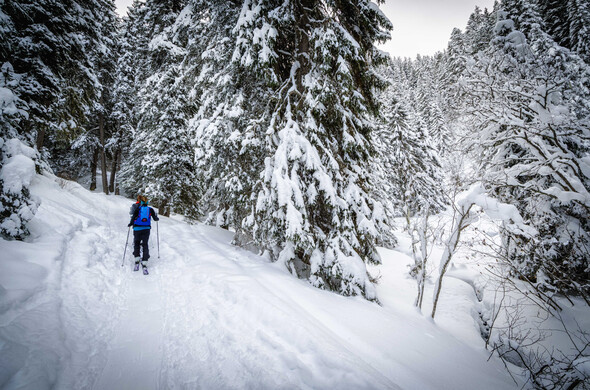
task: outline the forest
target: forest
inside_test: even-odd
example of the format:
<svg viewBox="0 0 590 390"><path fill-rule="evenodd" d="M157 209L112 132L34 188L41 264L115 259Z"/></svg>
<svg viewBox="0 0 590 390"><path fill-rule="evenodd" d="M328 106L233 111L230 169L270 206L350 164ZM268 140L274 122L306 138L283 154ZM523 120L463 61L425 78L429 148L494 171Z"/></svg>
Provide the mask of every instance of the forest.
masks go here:
<svg viewBox="0 0 590 390"><path fill-rule="evenodd" d="M319 288L380 303L374 287L379 277L367 271L367 265L381 263L377 247L396 248L398 231L410 234L415 265L409 272L418 285L416 307L421 307L428 266L432 244L445 247L435 281L437 298L444 274L474 221L485 215L496 223L498 236L480 237L473 253L500 264L495 272L510 286L525 286L527 296L551 315L558 315L564 302L590 307L590 3L585 0L500 0L490 9L475 8L464 29L453 29L446 50L414 59L393 58L376 46L388 40L393 26L378 6L382 0L136 0L125 18L117 16L113 0L1 0L0 5L0 233L5 240L27 240L29 223L40 204L19 177L24 166L34 164L37 172L49 171L64 179L84 182L90 190L132 197L143 193L163 216L182 215L187 221L208 223L232 231L234 243L283 264L295 276ZM570 357L523 356L515 341L497 340L495 350L511 363L529 369L532 383L539 388L576 388L590 377L590 371L577 370L575 362L589 364L590 336L580 328L581 348ZM441 215L449 216L447 225L440 227ZM436 316L436 301L429 315ZM482 321L493 326L493 317Z"/></svg>

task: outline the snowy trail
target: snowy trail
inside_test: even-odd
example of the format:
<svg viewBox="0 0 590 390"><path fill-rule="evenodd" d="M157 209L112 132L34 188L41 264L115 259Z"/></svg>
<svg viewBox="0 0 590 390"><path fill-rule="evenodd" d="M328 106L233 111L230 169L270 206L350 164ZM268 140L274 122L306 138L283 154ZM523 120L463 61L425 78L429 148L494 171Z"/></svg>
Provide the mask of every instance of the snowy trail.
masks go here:
<svg viewBox="0 0 590 390"><path fill-rule="evenodd" d="M314 288L288 274L284 267L229 244L232 233L204 225L190 225L174 219L160 218L160 261L157 255L155 230L150 237L150 275L132 271L131 244L124 267L120 267L127 231L129 199L90 193L75 184L60 189L51 177L38 177L33 191L44 200L33 228L33 243L2 242L14 262L0 263L0 306L0 389L323 389L508 389L514 387L498 365L486 362L487 354L457 340L415 312L390 298L415 289L390 282L380 288L387 307L381 307L358 298L347 298ZM27 289L12 289L14 277Z"/></svg>
<svg viewBox="0 0 590 390"><path fill-rule="evenodd" d="M159 357L162 351L161 332L164 324L160 314L164 310L159 292L160 276L156 274L146 278L141 274L131 272L132 232L127 252L125 268L120 266L127 229L128 215L125 207L117 207L111 202L104 202L99 213L102 225L78 231L68 245L63 272L62 289L69 292L64 298L62 316L68 330L67 343L72 354L71 363L64 366L58 383L65 388L148 389L158 387Z"/></svg>
<svg viewBox="0 0 590 390"><path fill-rule="evenodd" d="M69 292L63 299L62 319L67 329L66 344L72 356L60 375L59 383L67 388L113 389L200 388L275 388L312 388L350 385L356 388L397 388L394 384L352 353L342 356L343 343L319 322L308 319L303 321L293 316L288 302L284 302L258 281L256 275L270 266L258 257L227 245L231 235L218 229L189 225L164 218L160 221L162 260L158 261L154 230L150 239L151 253L149 277L131 270L131 244L127 252L126 266L121 269L118 265L126 230L128 204L121 208L105 202L103 211L98 215L87 214L88 226L76 231L69 240L64 257L61 288ZM214 243L214 236L222 234L223 238ZM318 346L317 333L322 333L322 341ZM281 278L286 276L271 267Z"/></svg>
<svg viewBox="0 0 590 390"><path fill-rule="evenodd" d="M269 264L245 252L222 243L229 241L231 234L201 226L188 227L184 224L173 224L162 238L171 244L163 244L163 251L178 261L162 261L157 268L164 280L175 282L162 284L167 299L165 357L166 366L161 385L165 388L188 386L194 388L283 388L287 387L308 388L317 387L318 381L323 380L325 389L335 383L360 388L397 387L368 365L353 356L342 356L342 344L317 321L303 321L293 316L291 306L279 298L258 280ZM213 235L204 233L207 229L226 236L223 241L217 243L212 240ZM318 345L317 332L322 329L324 343ZM359 375L358 366L368 373ZM187 253L187 247L192 248L192 253Z"/></svg>
<svg viewBox="0 0 590 390"><path fill-rule="evenodd" d="M164 324L161 314L163 310L162 300L156 295L158 281L144 281L140 283L131 283L134 288L132 296L127 300L126 305L115 327L116 331L111 337L106 362L93 388L100 389L131 388L144 389L158 388L160 380L160 364L162 356L162 332Z"/></svg>

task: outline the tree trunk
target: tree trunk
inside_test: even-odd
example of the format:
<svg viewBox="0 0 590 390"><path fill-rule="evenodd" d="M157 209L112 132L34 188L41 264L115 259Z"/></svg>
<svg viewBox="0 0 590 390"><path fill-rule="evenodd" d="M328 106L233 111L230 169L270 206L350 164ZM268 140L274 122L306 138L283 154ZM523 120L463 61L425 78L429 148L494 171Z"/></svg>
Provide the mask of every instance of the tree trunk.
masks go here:
<svg viewBox="0 0 590 390"><path fill-rule="evenodd" d="M101 171L103 190L104 194L109 194L108 180L107 177L108 172L107 171L107 167L105 149L105 142L104 115L103 111L104 107L103 102L103 97L101 96L100 100L101 106L101 110L99 113L99 131L100 143Z"/></svg>
<svg viewBox="0 0 590 390"><path fill-rule="evenodd" d="M42 125L37 134L36 146L38 151L41 152L44 143L45 131L45 127L43 126Z"/></svg>
<svg viewBox="0 0 590 390"><path fill-rule="evenodd" d="M417 228L417 233L419 238L420 244L420 270L417 276L418 290L418 294L416 300L415 305L421 310L423 300L425 283L426 281L426 268L429 256L428 249L428 243L429 235L428 233L429 229L428 222L430 209L428 205L424 209L424 214L422 222L422 226ZM414 233L412 233L413 238Z"/></svg>
<svg viewBox="0 0 590 390"><path fill-rule="evenodd" d="M310 46L309 43L309 35L312 30L308 13L310 11L314 8L313 1L307 0L303 0L296 2L297 24L297 32L298 48L297 59L301 65L296 76L296 81L297 89L301 92L303 92L303 77L310 71L311 67L309 59Z"/></svg>
<svg viewBox="0 0 590 390"><path fill-rule="evenodd" d="M166 199L161 202L159 206L159 214L164 216L169 217L170 215L170 208L168 205L168 200Z"/></svg>
<svg viewBox="0 0 590 390"><path fill-rule="evenodd" d="M112 194L116 192L115 187L115 179L116 173L118 169L119 160L121 152L119 146L115 151L112 162L111 173L109 183L109 190Z"/></svg>
<svg viewBox="0 0 590 390"><path fill-rule="evenodd" d="M97 146L94 150L91 162L91 174L90 191L94 191L97 187L96 182L97 167L98 153L98 148Z"/></svg>
<svg viewBox="0 0 590 390"><path fill-rule="evenodd" d="M456 216L456 221L452 229L451 234L446 242L439 269L439 275L436 281L434 288L433 307L431 317L434 319L442 287L442 281L458 245L462 231L471 223L470 213L473 203L466 206L460 206Z"/></svg>

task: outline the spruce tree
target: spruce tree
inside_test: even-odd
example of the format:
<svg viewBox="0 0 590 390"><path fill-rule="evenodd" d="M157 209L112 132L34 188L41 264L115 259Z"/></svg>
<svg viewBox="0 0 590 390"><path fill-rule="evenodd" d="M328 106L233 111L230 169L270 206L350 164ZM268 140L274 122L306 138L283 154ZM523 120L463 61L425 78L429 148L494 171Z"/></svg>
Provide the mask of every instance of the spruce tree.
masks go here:
<svg viewBox="0 0 590 390"><path fill-rule="evenodd" d="M52 152L54 164L59 171L66 172L74 178L91 173L90 189L94 190L96 186L96 175L99 164L102 175L102 187L104 192L108 194L107 170L106 166L108 156L107 143L113 130L113 126L109 118L113 103L112 95L115 74L118 19L115 12L115 6L113 0L93 0L84 2L78 7L82 20L83 34L85 38L84 50L89 65L87 70L88 84L85 88L85 92L90 100L86 113L86 119L81 130L71 136L61 140Z"/></svg>
<svg viewBox="0 0 590 390"><path fill-rule="evenodd" d="M574 51L588 64L590 64L590 3L585 0L569 0L567 4L567 10L569 29L569 40L571 45L570 49Z"/></svg>
<svg viewBox="0 0 590 390"><path fill-rule="evenodd" d="M135 2L130 10L126 28L130 44L125 47L131 51L124 54L129 65L135 69L133 86L124 87L133 90L137 97L133 106L133 123L135 127L132 134L133 139L122 160L121 185L129 193L145 192L149 186L164 178L160 176L149 176L143 164L163 150L149 149L155 146L153 141L160 137L167 137L167 126L170 126L170 133L178 129L177 123L168 123L164 120L160 120L158 109L163 109L171 104L177 109L185 109L178 105L175 99L184 95L184 90L167 90L170 86L177 87L179 83L169 82L182 58L184 42L180 42L175 35L173 27L186 2L177 0L161 1L154 1ZM163 205L165 198L159 197L157 205ZM163 117L169 119L171 114L169 110ZM168 97L167 102L162 102L163 95ZM190 138L185 138L184 143L190 143ZM118 101L119 106L125 103ZM128 96L124 93L121 97Z"/></svg>
<svg viewBox="0 0 590 390"><path fill-rule="evenodd" d="M232 87L225 86L225 104L218 109L225 111L227 120L211 120L204 129L208 142L216 149L207 156L218 169L214 175L226 184L216 187L217 203L225 205L222 211L231 213L234 226L240 233L238 240L243 243L251 242L266 250L271 259L284 263L293 273L309 279L313 285L348 295L362 295L369 299L377 299L365 266L364 261L380 261L374 245L378 223L383 217L382 208L369 194L371 186L367 169L372 149L370 115L376 113L377 106L372 91L382 85L372 67L384 61L385 56L374 47L374 43L388 38L389 21L370 1L321 1L310 0L268 1L244 1L233 32L235 48L226 71L233 79Z"/></svg>
<svg viewBox="0 0 590 390"><path fill-rule="evenodd" d="M25 145L29 144L33 141L25 138L23 143L21 134L19 134L20 124L27 120L28 105L13 92L18 89L22 75L15 74L10 62L5 62L0 69L0 234L1 238L22 239L29 234L26 224L35 214L39 203L31 198L28 188L31 172L39 158L38 153L32 148ZM11 31L6 29L8 22L1 26L3 31ZM2 13L0 13L0 20L7 22Z"/></svg>
<svg viewBox="0 0 590 390"><path fill-rule="evenodd" d="M118 21L113 0L95 0L87 3L89 19L88 24L94 33L89 34L92 39L91 56L92 66L96 75L95 83L96 95L88 126L97 130L98 153L94 152L93 156L97 154L100 158L101 175L103 192L109 194L109 187L107 177L107 156L111 148L107 143L114 131L112 124L109 119L113 108L113 94L116 65L115 51L117 46L117 37L116 30Z"/></svg>
<svg viewBox="0 0 590 390"><path fill-rule="evenodd" d="M465 31L465 41L469 50L470 54L474 54L486 48L491 38L493 24L494 20L486 8L483 12L477 5L470 16Z"/></svg>
<svg viewBox="0 0 590 390"><path fill-rule="evenodd" d="M382 108L382 119L376 139L376 143L380 152L378 164L385 168L384 174L389 187L389 196L394 204L398 214L404 216L408 229L410 224L410 217L440 211L446 203L440 190L443 184L443 176L438 152L433 140L433 135L439 136L439 126L446 126L444 119L438 116L440 110L432 108L435 104L430 97L437 94L432 86L418 77L412 80L407 78L407 73L402 71L403 66L399 60L395 60L384 73L391 85L381 94ZM429 59L421 58L413 65L422 68L411 77L418 76L430 80L431 76L428 70Z"/></svg>
<svg viewBox="0 0 590 390"><path fill-rule="evenodd" d="M213 5L205 0L192 0L190 4L194 18L189 34L192 38L188 47L184 76L188 84L192 85L190 94L195 96L201 105L192 126L195 133L197 181L204 193L199 204L201 213L205 214L207 221L224 228L233 227L237 233L233 242L248 245L248 240L243 232L241 221L249 210L252 183L256 181L260 170L260 154L254 153L251 147L248 154L242 151L242 139L238 130L246 131L250 116L269 103L256 98L260 82L255 78L246 77L240 73L237 63L231 60L235 46L234 28L239 17L241 8L236 2L225 2Z"/></svg>
<svg viewBox="0 0 590 390"><path fill-rule="evenodd" d="M149 106L144 106L139 123L135 141L138 146L136 150L143 150L144 154L141 161L141 177L144 181L143 193L159 206L161 215L169 216L171 211L188 215L197 216L196 207L199 197L199 188L196 184L194 149L191 143L194 138L191 134L188 123L195 113L195 107L183 86L183 80L179 77L179 73L174 67L164 73L161 80L151 82L147 85L156 92L149 101Z"/></svg>
<svg viewBox="0 0 590 390"><path fill-rule="evenodd" d="M84 35L84 19L81 8L73 0L56 2L47 0L31 1L6 0L1 5L2 11L13 26L13 32L3 41L1 62L10 61L15 73L22 75L16 93L28 106L28 118L20 124L19 131L25 138L33 138L39 150L48 143L54 143L70 136L71 133L79 130L86 120L86 114L91 100L88 94L90 83L87 72L91 68L86 53L84 39L73 39Z"/></svg>
<svg viewBox="0 0 590 390"><path fill-rule="evenodd" d="M560 45L578 53L586 63L590 63L590 4L584 0L537 0L539 11L542 16L545 23L547 33Z"/></svg>
<svg viewBox="0 0 590 390"><path fill-rule="evenodd" d="M119 25L116 49L116 59L115 75L113 83L112 102L113 106L108 119L112 124L114 130L108 142L112 147L113 155L112 159L111 172L109 179L109 191L118 194L120 190L118 176L124 153L126 156L132 140L133 132L136 124L134 112L138 99L137 92L135 88L135 79L138 71L135 65L137 60L134 48L135 44L135 37L130 31L131 20L134 18L133 14L136 8L130 8L128 16L123 19Z"/></svg>
<svg viewBox="0 0 590 390"><path fill-rule="evenodd" d="M2 68L3 87L9 91L10 100L19 107L19 115L14 115L3 106L2 142L2 164L18 155L33 159L38 169L49 169L49 164L53 165L53 154L72 139L85 125L94 94L91 63L87 54L88 44L85 8L73 0L56 2L47 0L29 1L5 0L0 5L2 29L0 44L0 61ZM33 203L30 199L26 186L6 186L5 181L2 187L3 220L7 217L6 210L16 210ZM19 218L16 228L16 236L21 237L26 234L25 221L33 216L29 212L27 218ZM6 149L17 138L23 145ZM7 193L9 188L21 188L17 193ZM36 149L42 152L37 159ZM11 215L24 214L15 211Z"/></svg>

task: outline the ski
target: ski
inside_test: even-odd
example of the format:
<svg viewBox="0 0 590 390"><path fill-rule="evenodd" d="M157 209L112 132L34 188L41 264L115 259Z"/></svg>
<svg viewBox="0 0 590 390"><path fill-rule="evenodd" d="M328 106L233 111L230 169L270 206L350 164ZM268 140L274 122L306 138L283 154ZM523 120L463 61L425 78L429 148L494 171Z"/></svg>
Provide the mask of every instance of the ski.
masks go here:
<svg viewBox="0 0 590 390"><path fill-rule="evenodd" d="M143 270L143 274L146 275L150 274L149 273L147 267L148 266L142 266Z"/></svg>
<svg viewBox="0 0 590 390"><path fill-rule="evenodd" d="M138 271L139 269L139 263L135 263L134 270L134 271Z"/></svg>

